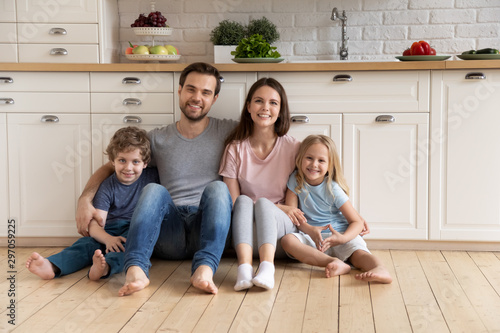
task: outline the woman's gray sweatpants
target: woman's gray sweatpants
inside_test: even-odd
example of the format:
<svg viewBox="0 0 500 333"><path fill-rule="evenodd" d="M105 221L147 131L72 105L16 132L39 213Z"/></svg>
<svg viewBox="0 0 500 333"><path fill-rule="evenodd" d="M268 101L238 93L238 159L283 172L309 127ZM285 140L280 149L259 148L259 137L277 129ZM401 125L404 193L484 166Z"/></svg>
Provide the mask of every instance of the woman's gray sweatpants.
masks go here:
<svg viewBox="0 0 500 333"><path fill-rule="evenodd" d="M283 236L289 233L297 232L297 228L286 214L273 203L267 199L261 198L254 203L252 199L245 195L240 195L235 202L233 210L232 225L232 231L234 246L243 243L249 244L253 249L253 253L254 257L258 257L258 250L261 245L268 243L272 245L276 248L276 258L287 258L286 254L282 248L279 241Z"/></svg>

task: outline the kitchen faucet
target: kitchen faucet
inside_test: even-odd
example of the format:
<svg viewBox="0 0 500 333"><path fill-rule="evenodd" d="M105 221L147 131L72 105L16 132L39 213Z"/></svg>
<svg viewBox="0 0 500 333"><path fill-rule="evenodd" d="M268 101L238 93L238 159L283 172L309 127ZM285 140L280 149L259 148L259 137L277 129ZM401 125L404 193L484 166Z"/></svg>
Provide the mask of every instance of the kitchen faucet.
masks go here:
<svg viewBox="0 0 500 333"><path fill-rule="evenodd" d="M340 16L336 7L334 7L332 11L331 20L335 21L338 17L342 22L342 42L340 52L339 51L340 56L340 60L347 60L348 58L348 51L347 42L349 38L347 36L347 19L345 10L342 11L342 16Z"/></svg>

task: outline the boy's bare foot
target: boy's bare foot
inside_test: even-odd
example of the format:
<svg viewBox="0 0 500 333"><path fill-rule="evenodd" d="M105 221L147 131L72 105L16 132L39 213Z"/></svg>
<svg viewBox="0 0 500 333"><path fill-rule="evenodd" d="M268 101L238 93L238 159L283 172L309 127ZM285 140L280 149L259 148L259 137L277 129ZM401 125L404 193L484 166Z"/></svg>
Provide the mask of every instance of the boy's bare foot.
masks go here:
<svg viewBox="0 0 500 333"><path fill-rule="evenodd" d="M380 266L374 268L369 271L357 274L355 276L356 279L359 280L371 282L378 282L388 284L392 282L392 278L389 273L384 267Z"/></svg>
<svg viewBox="0 0 500 333"><path fill-rule="evenodd" d="M150 281L143 270L138 266L132 266L128 268L126 275L126 280L124 285L118 292L119 296L123 296L130 295L141 290L145 288L149 285Z"/></svg>
<svg viewBox="0 0 500 333"><path fill-rule="evenodd" d="M55 274L53 266L51 262L36 252L33 252L26 262L26 266L30 272L38 276L43 279L49 280L54 278Z"/></svg>
<svg viewBox="0 0 500 333"><path fill-rule="evenodd" d="M109 266L106 262L104 255L103 255L101 250L97 249L94 253L93 259L93 263L89 271L88 275L90 280L96 281L100 279L101 277L106 276L109 272Z"/></svg>
<svg viewBox="0 0 500 333"><path fill-rule="evenodd" d="M213 281L213 273L211 267L204 265L200 265L195 271L191 277L190 282L195 288L199 289L208 293L217 294L218 290L216 286Z"/></svg>
<svg viewBox="0 0 500 333"><path fill-rule="evenodd" d="M327 278L328 278L341 275L346 274L350 272L351 268L350 266L339 259L334 257L333 261L328 264L325 268L325 274Z"/></svg>

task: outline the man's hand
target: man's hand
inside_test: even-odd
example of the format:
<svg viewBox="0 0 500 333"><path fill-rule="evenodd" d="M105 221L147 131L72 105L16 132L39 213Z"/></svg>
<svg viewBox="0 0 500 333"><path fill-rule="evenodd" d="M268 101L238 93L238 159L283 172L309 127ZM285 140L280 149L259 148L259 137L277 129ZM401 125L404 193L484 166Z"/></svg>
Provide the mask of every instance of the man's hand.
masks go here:
<svg viewBox="0 0 500 333"><path fill-rule="evenodd" d="M100 226L104 227L104 223L102 218L97 212L97 211L89 201L84 198L80 198L78 201L76 216L77 227L78 233L85 237L89 237L88 227L91 220L95 219Z"/></svg>

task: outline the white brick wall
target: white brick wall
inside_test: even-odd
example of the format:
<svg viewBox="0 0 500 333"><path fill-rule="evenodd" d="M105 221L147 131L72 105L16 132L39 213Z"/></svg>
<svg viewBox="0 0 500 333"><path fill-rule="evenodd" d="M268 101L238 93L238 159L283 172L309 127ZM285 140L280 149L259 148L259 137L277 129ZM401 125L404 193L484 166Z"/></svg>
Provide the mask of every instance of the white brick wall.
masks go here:
<svg viewBox="0 0 500 333"><path fill-rule="evenodd" d="M275 45L283 56L289 60L339 59L338 55L341 36L341 22L329 20L333 6L345 11L348 18L347 33L349 37L349 60L393 60L395 55L399 55L416 40L427 40L437 50L438 54L458 54L465 50L491 47L500 48L500 0L184 0L156 0L156 7L167 19L167 23L175 30L172 35L154 39L160 43L176 45L183 56L182 62L202 61L213 62L213 46L209 39L209 33L221 20L228 19L247 24L250 19L265 16L276 24L281 34L281 39ZM130 30L130 25L140 13L148 14L150 10L150 0L119 0L120 28L120 39L124 51L129 41L139 44L151 44L151 37L138 37ZM128 61L123 56L121 61Z"/></svg>

